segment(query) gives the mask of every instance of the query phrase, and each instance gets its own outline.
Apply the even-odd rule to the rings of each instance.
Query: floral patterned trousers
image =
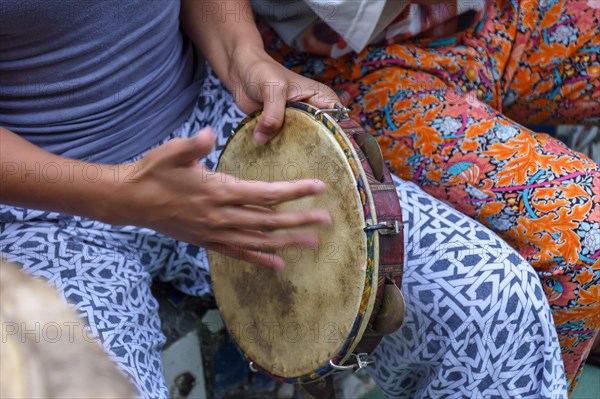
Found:
[[[350,107],[352,115],[378,139],[387,162],[398,176],[417,183],[426,191],[491,228],[522,254],[538,272],[550,303],[561,346],[568,381],[572,390],[600,325],[600,168],[596,163],[545,134],[536,133],[522,125],[577,124],[600,124],[600,0],[499,0],[491,3],[486,18],[475,27],[445,39],[413,39],[397,44],[368,48],[360,53],[337,59],[323,58],[290,50],[268,27],[262,30],[270,54],[290,69],[333,87]]]

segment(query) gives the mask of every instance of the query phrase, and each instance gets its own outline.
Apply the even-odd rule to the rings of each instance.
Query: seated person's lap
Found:
[[[397,179],[396,183],[405,222],[406,257],[403,290],[407,300],[407,317],[404,326],[397,332],[385,338],[373,356],[377,363],[370,371],[385,392],[393,396],[463,395],[460,386],[472,393],[491,395],[509,391],[512,396],[531,394],[542,398],[566,390],[560,351],[550,315],[550,310],[539,281],[530,266],[491,231],[430,196],[413,184]],[[159,350],[164,342],[157,313],[157,303],[150,291],[151,277],[174,281],[179,288],[190,294],[206,294],[209,290],[205,251],[138,227],[117,227],[82,218],[3,206],[0,228],[1,250],[10,261],[20,262],[28,273],[48,278],[89,322],[91,328],[117,363],[132,379],[143,397],[166,397]],[[230,124],[242,115],[227,103],[226,99],[203,110],[196,109],[186,124],[170,137],[185,137],[196,132],[199,123],[213,123],[219,135],[218,142],[223,144],[231,129]],[[495,385],[491,388],[487,368],[489,364],[502,371],[503,379],[494,379]],[[211,163],[216,161],[217,151],[209,157]]]

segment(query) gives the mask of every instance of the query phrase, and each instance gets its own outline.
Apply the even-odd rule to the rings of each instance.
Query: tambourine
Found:
[[[252,137],[260,112],[248,116],[234,132],[221,154],[217,170],[238,179],[270,181],[295,181],[301,179],[318,179],[326,183],[328,189],[323,194],[286,203],[273,207],[279,210],[326,209],[332,216],[332,227],[319,230],[320,245],[316,248],[286,247],[276,250],[286,263],[284,270],[279,271],[238,260],[213,252],[208,253],[216,300],[225,324],[252,369],[287,383],[308,383],[316,381],[337,370],[356,369],[369,365],[368,356],[383,336],[399,329],[404,317],[405,303],[400,291],[403,266],[403,227],[398,195],[376,140],[348,117],[348,110],[340,105],[333,109],[322,110],[303,103],[291,103],[286,110],[284,128],[266,145],[258,144]]]

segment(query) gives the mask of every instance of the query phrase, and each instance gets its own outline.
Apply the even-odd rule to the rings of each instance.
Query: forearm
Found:
[[[112,165],[91,163],[62,157],[48,152],[32,144],[5,128],[0,128],[0,203],[50,211],[54,211],[83,216],[105,221],[111,221],[111,209],[115,204],[115,199],[118,194],[118,187],[135,171],[127,170],[135,165]]]
[[[264,48],[262,40],[254,21],[249,0],[181,0],[181,22],[185,32],[206,58],[222,81],[231,89],[240,80],[236,70],[233,66],[235,60],[248,56],[263,54]]]
[[[250,113],[262,108],[261,115],[255,128],[254,136],[257,141],[264,144],[278,133],[284,122],[286,103],[302,101],[321,108],[331,108],[335,103],[340,101],[334,91],[324,85],[290,71],[267,54],[252,15],[249,0],[181,0],[181,22],[185,32],[207,59],[220,78],[232,93],[236,104],[243,112]]]

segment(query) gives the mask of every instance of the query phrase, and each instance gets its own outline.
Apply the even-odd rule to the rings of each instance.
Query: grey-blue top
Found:
[[[0,5],[0,125],[12,130],[31,142],[56,154],[99,162],[121,162],[157,143],[185,120],[195,103],[203,75],[203,63],[199,62],[191,44],[179,29],[179,0],[1,0]]]

